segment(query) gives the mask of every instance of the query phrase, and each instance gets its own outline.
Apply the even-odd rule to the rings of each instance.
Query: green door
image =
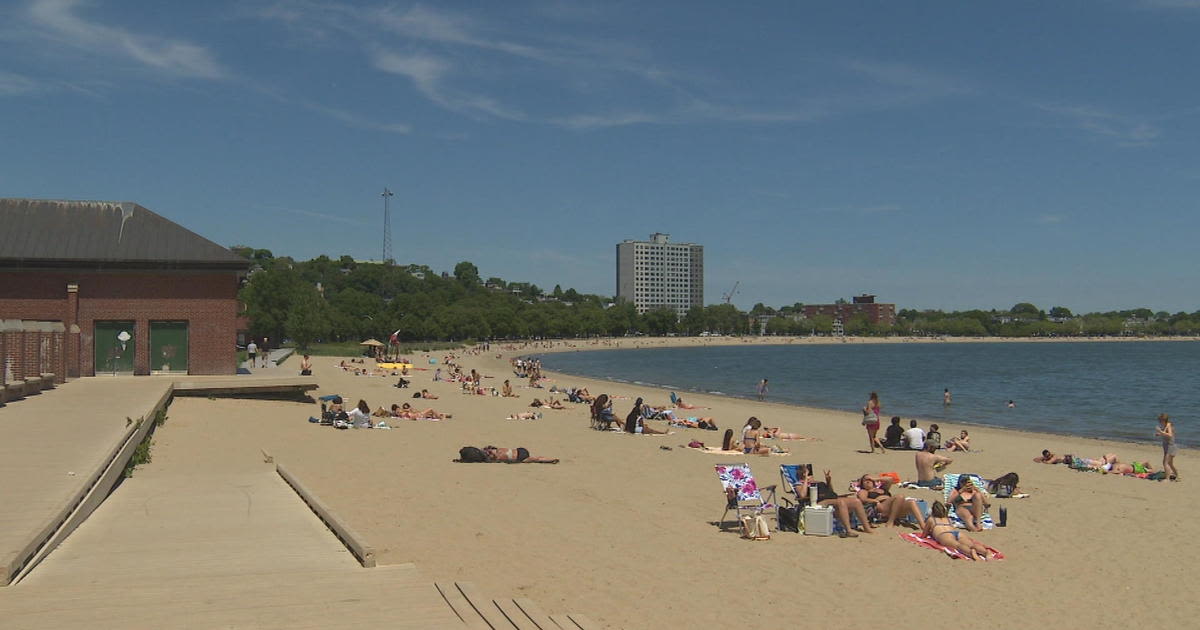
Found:
[[[134,372],[135,340],[134,321],[96,321],[94,341],[95,345],[95,374],[125,373],[130,374]]]
[[[154,321],[150,323],[150,352],[151,372],[167,372],[188,373],[188,322],[175,322]]]

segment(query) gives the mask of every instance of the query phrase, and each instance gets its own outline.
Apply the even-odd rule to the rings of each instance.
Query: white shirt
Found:
[[[369,414],[363,413],[359,408],[354,408],[347,414],[352,425],[356,428],[369,428],[372,426]]]
[[[919,427],[914,427],[905,431],[903,435],[907,444],[907,448],[913,450],[920,450],[924,448],[925,438],[925,432]]]
[[[253,354],[257,353],[257,346],[254,342],[250,342],[246,347],[247,353]]]

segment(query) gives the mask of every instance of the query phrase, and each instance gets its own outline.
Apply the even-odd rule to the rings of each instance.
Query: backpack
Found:
[[[483,450],[472,446],[465,446],[460,449],[459,454],[459,461],[462,463],[479,463],[487,461],[487,457]]]
[[[988,492],[997,498],[1010,498],[1016,490],[1019,482],[1019,475],[1015,472],[1010,472],[995,479],[989,483],[987,488]]]

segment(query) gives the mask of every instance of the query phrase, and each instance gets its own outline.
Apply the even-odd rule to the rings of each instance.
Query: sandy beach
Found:
[[[1161,450],[1155,446],[970,427],[976,452],[957,455],[948,472],[974,472],[990,478],[1015,470],[1030,498],[992,500],[1008,508],[1008,526],[976,535],[1008,556],[1003,562],[966,562],[901,540],[895,527],[847,540],[777,533],[767,542],[751,542],[716,526],[725,502],[713,465],[748,461],[762,486],[778,482],[780,463],[807,463],[831,471],[838,490],[863,473],[895,471],[907,480],[915,477],[912,453],[860,454],[866,442],[858,415],[689,393],[688,402],[710,408],[687,413],[715,417],[721,428],[739,429],[749,415],[817,440],[782,442],[790,457],[719,456],[683,447],[692,439],[718,445],[722,432],[677,428],[668,436],[637,436],[591,431],[585,404],[544,412],[538,421],[505,420],[548,391],[531,389],[513,377],[518,399],[460,394],[458,383],[432,382],[432,370],[414,371],[412,389],[395,389],[395,378],[355,376],[337,368],[338,358],[318,357],[313,363],[321,394],[340,393],[349,405],[362,398],[374,408],[402,402],[426,404],[455,417],[440,422],[392,420],[393,430],[339,430],[306,422],[320,411],[315,404],[244,400],[177,399],[155,440],[177,447],[215,449],[233,466],[246,459],[261,460],[263,448],[293,471],[377,548],[380,564],[415,562],[430,579],[467,580],[491,594],[529,597],[549,608],[582,612],[607,626],[625,628],[726,627],[774,628],[817,618],[855,628],[881,624],[981,623],[1010,628],[1031,623],[1184,626],[1199,610],[1184,579],[1199,554],[1190,547],[1200,510],[1180,493],[1188,492],[1195,452],[1184,448],[1177,459],[1185,482],[1171,483],[1080,472],[1030,462],[1044,448],[1090,456],[1108,452],[1161,465]],[[497,388],[512,374],[507,361],[514,355],[613,347],[611,342],[558,342],[553,346],[459,355],[458,364],[485,374],[484,386]],[[533,454],[562,458],[558,465],[454,464],[461,445],[526,446]],[[617,397],[614,411],[623,418],[637,396],[659,406],[669,402],[665,391],[548,373],[547,386],[582,386]],[[621,347],[730,343],[729,339],[621,339]],[[425,387],[441,399],[417,402],[410,396]],[[918,498],[940,498],[940,492],[912,490]],[[1147,432],[1152,432],[1156,410],[1146,410]],[[414,355],[417,367],[430,368],[428,356]],[[942,436],[956,435],[959,427],[942,426]],[[150,466],[173,465],[158,456]]]

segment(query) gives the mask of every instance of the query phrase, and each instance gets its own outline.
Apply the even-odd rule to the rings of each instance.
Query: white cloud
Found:
[[[18,74],[0,71],[0,96],[21,95],[41,91],[42,85],[32,79]]]
[[[33,24],[43,29],[43,33],[60,43],[80,48],[90,53],[126,57],[171,75],[192,78],[218,79],[226,74],[206,48],[189,42],[160,36],[134,33],[124,29],[88,21],[76,14],[77,10],[85,3],[81,0],[35,0],[29,7],[29,16]]]
[[[1038,104],[1038,108],[1067,119],[1074,127],[1098,136],[1115,140],[1119,146],[1145,146],[1150,144],[1161,136],[1161,129],[1144,120],[1116,114],[1101,109],[1088,106],[1081,106]]]
[[[447,109],[468,115],[486,114],[494,117],[512,120],[522,120],[526,118],[520,111],[506,107],[494,99],[483,95],[467,93],[450,87],[444,82],[452,67],[450,63],[441,58],[425,54],[401,54],[380,50],[373,53],[372,62],[377,69],[410,79],[419,92],[435,103]]]
[[[305,107],[326,115],[349,126],[363,129],[381,131],[400,134],[407,134],[411,132],[411,126],[401,123],[383,123],[368,119],[360,115],[340,109],[312,103],[304,103]]]

